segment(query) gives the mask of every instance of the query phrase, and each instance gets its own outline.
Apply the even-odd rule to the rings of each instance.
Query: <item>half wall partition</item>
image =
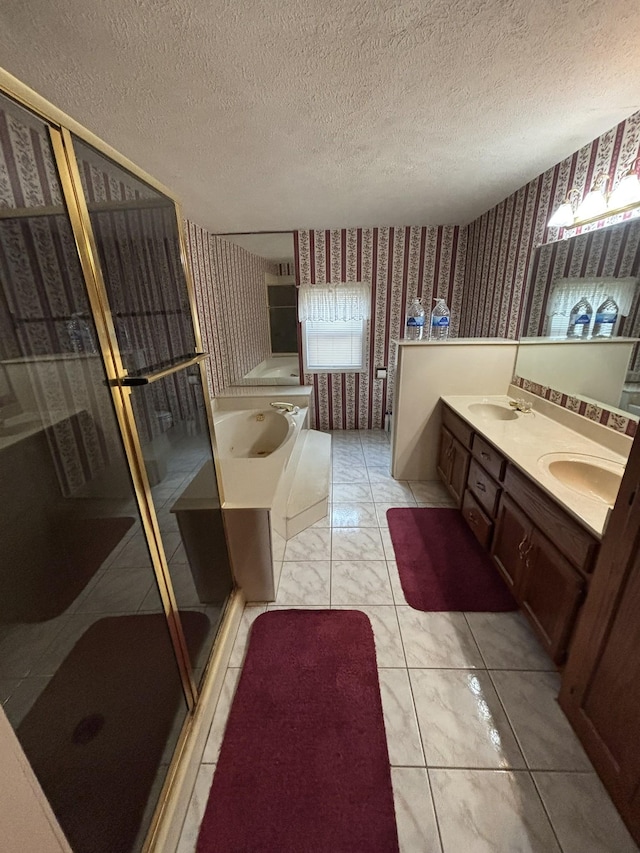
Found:
[[[113,159],[48,116],[46,111],[0,93],[0,624],[0,696],[6,714],[74,851],[134,852],[145,847],[178,748],[199,699],[199,686],[233,587],[218,492],[200,340],[176,201],[154,181]]]

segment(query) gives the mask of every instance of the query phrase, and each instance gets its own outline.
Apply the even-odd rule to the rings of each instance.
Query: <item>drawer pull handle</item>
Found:
[[[473,510],[469,512],[468,517],[469,521],[474,525],[477,525],[477,520],[473,511]]]
[[[488,460],[490,459],[490,454],[485,452],[486,451],[481,451],[481,453],[480,454],[483,459]]]
[[[525,556],[529,549],[525,552],[524,549],[527,542],[527,534],[525,534],[522,540],[518,546],[518,550],[521,560],[524,560]]]
[[[486,492],[486,486],[480,481],[476,481],[476,486],[480,491],[485,492]]]

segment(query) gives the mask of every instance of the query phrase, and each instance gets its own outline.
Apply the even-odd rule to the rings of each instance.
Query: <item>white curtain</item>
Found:
[[[613,298],[618,307],[620,317],[629,315],[638,281],[634,278],[624,278],[603,277],[599,278],[560,278],[553,283],[547,304],[546,317],[546,335],[565,337],[572,308],[582,297],[586,297],[593,310],[593,321],[598,308],[607,297]]]
[[[309,321],[313,322],[358,321],[368,320],[370,316],[370,287],[363,283],[338,283],[308,286],[301,286],[299,290],[298,314],[300,322]]]

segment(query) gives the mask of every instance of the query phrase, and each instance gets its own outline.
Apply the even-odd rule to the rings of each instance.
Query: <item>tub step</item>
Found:
[[[307,430],[304,443],[296,469],[286,508],[286,538],[289,539],[326,516],[328,512],[328,501],[331,471],[331,436],[314,430]]]

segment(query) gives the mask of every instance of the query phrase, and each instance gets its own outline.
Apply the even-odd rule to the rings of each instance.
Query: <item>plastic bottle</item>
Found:
[[[592,336],[601,338],[606,337],[612,337],[615,327],[618,315],[618,307],[613,298],[607,296],[598,308],[596,312]]]
[[[405,336],[405,340],[421,340],[424,332],[425,311],[421,303],[420,299],[416,297],[412,300],[407,313]]]
[[[586,297],[582,297],[571,309],[570,318],[567,333],[567,338],[587,338],[589,333],[593,311],[592,307]]]
[[[434,307],[431,313],[430,336],[430,340],[442,341],[448,339],[450,320],[450,312],[444,299],[440,298],[436,298]]]

